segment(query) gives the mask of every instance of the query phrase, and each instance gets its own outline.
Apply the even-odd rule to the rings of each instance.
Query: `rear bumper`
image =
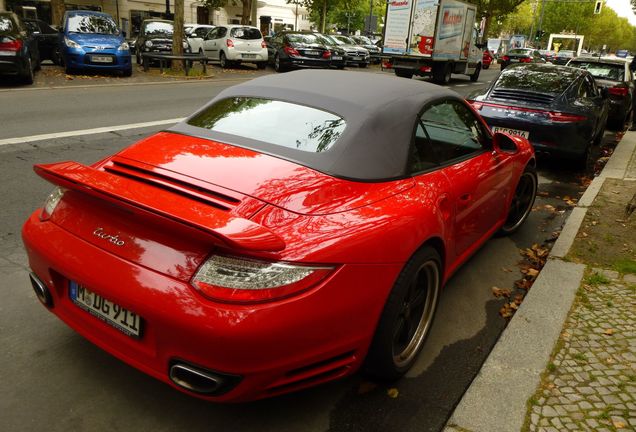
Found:
[[[249,63],[256,62],[268,62],[268,57],[267,50],[265,49],[258,51],[254,52],[250,51],[241,51],[234,49],[229,49],[227,52],[227,60],[233,61],[237,61]]]
[[[24,57],[20,56],[0,56],[0,75],[25,75],[28,67],[28,63]]]
[[[205,398],[217,401],[243,401],[281,394],[335,379],[353,373],[360,365],[366,353],[386,296],[400,270],[400,265],[344,265],[319,286],[299,296],[273,303],[258,305],[234,305],[215,303],[202,297],[186,282],[175,279],[122,259],[82,240],[51,222],[41,222],[36,211],[24,225],[22,233],[31,269],[50,289],[53,306],[50,310],[72,328],[96,345],[138,369],[181,390],[169,378],[169,367],[176,359],[211,370],[242,377],[237,386],[223,395]],[[68,292],[71,279],[111,301],[141,316],[143,332],[141,339],[133,339],[77,307],[70,299]]]
[[[281,61],[290,66],[295,67],[323,68],[328,68],[332,65],[336,66],[339,65],[344,65],[345,63],[344,59],[335,62],[329,59],[322,59],[303,57],[290,57],[286,59],[280,59]]]

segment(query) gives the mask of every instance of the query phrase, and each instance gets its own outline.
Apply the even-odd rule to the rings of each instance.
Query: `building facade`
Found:
[[[128,35],[132,36],[138,33],[141,22],[148,18],[167,18],[171,19],[174,12],[174,0],[69,0],[65,2],[67,10],[82,9],[101,11],[108,13],[114,17],[123,31]],[[265,35],[285,29],[294,29],[307,30],[311,28],[311,24],[308,19],[308,11],[298,4],[288,3],[284,0],[262,0],[257,2],[256,23],[251,23],[260,28]],[[184,23],[215,24],[239,24],[241,20],[242,9],[241,5],[233,6],[230,1],[227,7],[215,9],[208,9],[202,2],[194,0],[184,0]],[[12,10],[21,15],[28,13],[32,16],[31,11],[37,11],[38,18],[55,25],[61,23],[51,23],[51,13],[50,0],[0,0],[0,10]],[[167,4],[170,8],[170,14],[165,13]]]

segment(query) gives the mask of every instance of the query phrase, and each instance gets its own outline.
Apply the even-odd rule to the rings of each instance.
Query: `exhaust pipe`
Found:
[[[181,363],[176,363],[171,366],[169,375],[171,380],[178,386],[193,392],[201,394],[213,394],[218,391],[224,381],[222,377],[205,370],[200,369]]]
[[[39,279],[32,271],[29,275],[32,286],[36,295],[38,299],[42,304],[48,308],[53,308],[53,299],[51,294],[46,284]]]

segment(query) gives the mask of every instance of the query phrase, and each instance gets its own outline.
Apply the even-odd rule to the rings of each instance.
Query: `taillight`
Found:
[[[503,61],[509,61],[510,59],[510,57],[506,55],[505,54],[502,58]]]
[[[263,40],[261,43],[261,47],[263,48],[267,48],[267,45],[265,41]]]
[[[530,63],[532,62],[532,58],[528,57],[523,57],[518,60],[522,63]]]
[[[322,57],[325,58],[330,58],[331,56],[331,51],[329,50],[327,50],[323,52]]]
[[[383,60],[382,63],[382,68],[387,69],[392,69],[393,67],[393,65],[391,61],[389,60]]]
[[[473,107],[474,109],[478,111],[482,108],[484,104],[482,102],[474,101],[468,101]]]
[[[0,50],[5,51],[15,51],[15,52],[19,51],[22,47],[22,41],[20,40],[9,40],[5,42],[0,42]]]
[[[264,261],[244,258],[214,255],[201,266],[192,280],[192,284],[206,297],[223,302],[242,303],[253,303],[270,301],[298,294],[311,288],[323,280],[333,271],[334,267],[313,266]]]
[[[626,87],[611,87],[609,88],[608,89],[608,93],[612,95],[622,96],[626,96],[630,90]]]
[[[492,107],[496,109],[541,114],[551,121],[561,123],[585,121],[587,117],[580,115],[564,113],[556,111],[552,111],[528,108],[511,106],[482,102],[478,102],[479,106],[475,105],[474,101],[469,103],[478,110],[485,106]]]
[[[234,43],[231,39],[227,39],[226,42],[227,47],[231,48],[234,47]]]
[[[40,220],[44,221],[49,219],[62,198],[65,192],[65,190],[57,186],[48,196],[46,199],[40,214]]]
[[[296,57],[300,56],[300,53],[294,48],[288,45],[285,45],[283,49],[286,54],[292,57]]]

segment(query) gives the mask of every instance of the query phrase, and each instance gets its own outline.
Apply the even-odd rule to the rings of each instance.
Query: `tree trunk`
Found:
[[[65,7],[64,0],[51,0],[51,25],[63,25],[62,21],[65,11]]]
[[[184,32],[184,0],[174,0],[174,24],[173,39],[172,43],[173,47],[172,51],[174,55],[183,55],[184,49],[183,50]],[[183,65],[181,61],[173,61],[171,63],[171,70],[174,72],[179,72],[183,71]]]
[[[251,6],[252,0],[242,0],[242,12],[241,23],[242,25],[246,25],[250,24]]]
[[[323,0],[323,5],[321,17],[321,33],[325,33],[326,25],[327,5],[327,1],[329,0]]]

